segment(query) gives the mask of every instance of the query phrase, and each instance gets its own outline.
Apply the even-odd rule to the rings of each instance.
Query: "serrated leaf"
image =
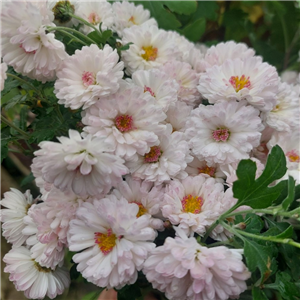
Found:
[[[181,32],[186,38],[193,42],[195,42],[199,41],[203,34],[204,34],[206,26],[206,20],[202,18],[201,18],[186,26]]]
[[[19,95],[16,95],[8,101],[8,102],[5,107],[5,110],[8,110],[16,105],[21,103],[25,101],[26,101],[27,97],[27,93],[26,95],[22,95],[18,94]]]
[[[273,250],[271,246],[264,246],[257,243],[251,240],[244,240],[244,253],[249,271],[254,272],[257,267],[260,271],[261,275],[261,282],[263,282],[275,271],[271,269],[274,265],[273,256]]]
[[[291,272],[291,274],[295,280],[299,280],[300,276],[300,267],[299,269],[300,263],[300,249],[290,245],[286,244],[280,244],[279,247],[279,251],[280,253],[283,257],[284,261],[287,265]]]
[[[277,145],[272,148],[267,161],[264,171],[258,179],[254,180],[256,170],[256,166],[254,162],[250,160],[242,160],[239,164],[236,173],[238,178],[233,185],[233,189],[234,197],[238,199],[237,206],[247,205],[253,208],[264,208],[269,207],[272,203],[280,194],[284,186],[284,182],[280,182],[275,186],[267,187],[276,180],[280,179],[286,172],[286,158],[281,148]]]
[[[288,183],[288,193],[287,197],[283,200],[282,204],[282,208],[285,210],[288,210],[289,207],[294,200],[295,194],[295,181],[293,177],[289,176]]]
[[[20,112],[20,129],[23,129],[21,130],[26,131],[27,127],[27,120],[28,112],[28,108],[27,106],[23,106]]]
[[[277,272],[276,277],[276,279],[275,283],[265,285],[265,287],[274,289],[279,291],[283,299],[288,300],[299,300],[300,298],[300,289],[296,286],[294,282],[291,281],[291,278],[289,274],[285,272]]]
[[[216,19],[217,21],[218,16],[217,12],[219,8],[218,4],[214,1],[199,1],[197,2],[198,6],[197,9],[195,13],[192,18],[192,21],[194,21],[198,19],[198,18],[202,18],[215,21]]]
[[[134,300],[142,295],[139,287],[135,284],[131,285],[127,285],[122,288],[123,289],[118,290],[118,294],[117,299],[120,300]]]
[[[253,300],[268,300],[268,299],[265,294],[261,289],[257,287],[253,287],[252,290],[252,294]]]
[[[7,157],[8,153],[8,141],[6,140],[1,140],[1,164],[4,158],[5,159]]]

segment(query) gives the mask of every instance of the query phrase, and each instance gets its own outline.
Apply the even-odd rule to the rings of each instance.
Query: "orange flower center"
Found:
[[[140,203],[133,201],[135,202],[131,202],[137,204],[139,206],[139,210],[136,216],[137,218],[145,214],[146,212],[147,214],[147,209],[144,207],[142,203]]]
[[[189,213],[198,214],[201,212],[201,208],[203,204],[204,201],[202,197],[193,196],[190,194],[186,196],[181,200],[183,211],[184,212]]]
[[[94,235],[94,239],[96,244],[98,244],[98,246],[102,253],[105,255],[109,254],[113,249],[116,244],[116,239],[117,239],[116,235],[112,232],[112,229],[108,229],[107,232],[107,234],[104,234],[99,232],[95,232]],[[118,237],[119,240],[122,237]]]
[[[287,151],[286,155],[288,158],[290,162],[300,162],[300,158],[297,152],[295,151],[297,150],[292,150],[288,152]]]
[[[152,46],[148,46],[146,47],[142,47],[142,49],[143,49],[145,53],[140,56],[147,61],[152,61],[156,60],[157,56],[158,50],[157,48],[153,48]]]
[[[131,16],[128,21],[134,24],[135,25],[137,25],[137,22],[136,24],[134,16]]]
[[[207,166],[206,164],[204,167],[200,168],[198,168],[199,174],[206,174],[210,176],[211,177],[213,177],[215,173],[216,169],[217,168]]]

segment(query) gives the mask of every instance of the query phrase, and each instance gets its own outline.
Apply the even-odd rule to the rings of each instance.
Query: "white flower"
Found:
[[[156,233],[149,225],[150,215],[144,215],[138,218],[136,217],[139,210],[138,204],[133,203],[129,203],[124,198],[118,199],[112,194],[101,200],[95,200],[93,204],[85,202],[77,211],[77,219],[71,221],[68,239],[70,251],[82,251],[73,256],[73,261],[78,264],[77,269],[87,280],[101,287],[114,288],[120,288],[126,284],[131,284],[135,282],[137,278],[137,270],[141,270],[144,262],[148,255],[148,252],[154,248],[155,244],[151,242],[156,237]]]
[[[218,163],[225,164],[234,162],[249,157],[249,152],[255,147],[259,145],[261,135],[260,131],[264,128],[259,117],[259,111],[251,106],[245,106],[245,101],[238,102],[234,101],[230,101],[207,106],[201,105],[197,108],[193,110],[189,119],[186,124],[186,134],[190,141],[190,146],[195,156],[200,160],[206,160],[209,164]]]
[[[0,66],[0,90],[2,91],[4,88],[4,84],[7,77],[6,70],[7,72],[7,64],[5,63],[1,63]]]
[[[188,55],[184,61],[188,63],[192,66],[193,70],[195,70],[198,75],[200,76],[199,73],[203,72],[203,68],[202,61],[204,55],[202,51],[201,53],[201,50],[195,47],[190,50]]]
[[[61,70],[57,74],[58,79],[55,83],[55,93],[60,103],[72,109],[76,109],[82,106],[84,110],[98,101],[100,97],[107,96],[116,93],[120,86],[120,82],[123,76],[123,62],[118,62],[119,58],[116,50],[113,50],[109,45],[105,45],[103,49],[99,49],[95,44],[89,46],[85,46],[80,50],[76,50],[74,55],[70,56],[63,64]]]
[[[131,43],[128,50],[122,51],[122,59],[125,65],[127,74],[131,74],[137,70],[146,70],[159,67],[167,62],[167,61],[174,60],[179,56],[176,45],[173,40],[168,39],[168,32],[158,28],[157,26],[149,26],[143,25],[141,26],[133,26],[124,30],[124,35],[122,41],[123,46],[124,44]]]
[[[130,3],[126,1],[120,2],[114,2],[112,6],[113,11],[114,15],[114,29],[118,34],[121,38],[123,35],[123,29],[131,27],[135,25],[141,25],[143,24],[149,26],[153,25],[157,25],[156,19],[150,18],[150,14],[149,10],[144,9],[142,5],[134,5],[134,3]]]
[[[215,300],[225,300],[229,298],[237,298],[241,293],[247,289],[246,280],[250,278],[251,274],[247,269],[242,260],[242,250],[236,249],[229,249],[223,246],[209,248],[199,245],[194,237],[187,238],[182,232],[179,237],[172,238],[168,237],[165,241],[164,245],[154,249],[144,265],[143,271],[147,278],[152,284],[153,288],[157,289],[165,293],[167,298],[175,300],[192,300],[196,299]]]
[[[196,157],[194,157],[193,161],[189,163],[185,171],[187,172],[189,176],[195,176],[201,174],[203,176],[208,178],[211,177],[215,178],[216,182],[220,182],[223,183],[226,176],[221,170],[220,165],[216,163],[214,163],[210,165],[208,165],[206,161],[201,161]]]
[[[186,104],[185,102],[177,101],[177,102],[170,104],[169,108],[167,112],[166,111],[167,117],[165,121],[166,122],[171,124],[173,128],[173,131],[184,131],[186,122],[192,110],[192,107]]]
[[[63,43],[55,39],[54,33],[47,33],[45,25],[56,26],[50,22],[48,17],[45,18],[38,7],[28,2],[20,2],[16,8],[16,2],[11,2],[1,15],[5,17],[3,23],[5,28],[13,30],[12,32],[2,36],[1,40],[3,61],[10,65],[19,73],[33,79],[36,79],[43,82],[56,79],[56,70],[60,67],[63,60],[68,56],[65,51],[65,47]],[[17,19],[19,23],[10,24],[12,22],[5,22],[6,19],[14,18],[18,18],[20,14],[15,14],[15,10],[23,10],[24,15],[22,19]]]
[[[69,271],[63,267],[59,267],[54,270],[49,269],[41,266],[31,258],[29,250],[24,247],[20,247],[11,249],[4,257],[3,261],[8,265],[4,268],[4,272],[10,273],[9,279],[13,282],[18,291],[24,291],[25,297],[32,299],[43,299],[46,295],[51,299],[63,293],[64,289],[69,287],[70,283]]]
[[[115,154],[127,160],[136,158],[137,154],[143,155],[150,150],[150,147],[158,144],[158,134],[166,127],[160,123],[167,117],[158,105],[156,105],[155,100],[149,93],[145,93],[143,88],[136,86],[129,86],[121,90],[111,97],[103,98],[84,112],[82,122],[83,124],[87,125],[83,130],[95,136],[100,137],[112,144],[115,149]]]
[[[170,181],[173,178],[177,178],[184,179],[188,174],[184,171],[187,165],[193,158],[189,155],[189,149],[188,144],[184,139],[184,134],[181,132],[172,132],[172,126],[168,123],[166,131],[159,136],[159,145],[151,147],[149,152],[143,156],[139,156],[137,161],[129,161],[126,163],[134,179],[140,178],[146,181],[155,182],[155,184],[160,184],[166,181]]]
[[[119,199],[124,198],[130,203],[134,203],[139,206],[139,210],[137,214],[137,218],[145,214],[149,214],[151,216],[150,221],[150,226],[155,229],[159,230],[163,230],[163,221],[155,216],[160,213],[160,204],[163,198],[164,189],[162,185],[158,186],[154,186],[152,182],[147,182],[139,180],[135,180],[130,176],[126,176],[124,181],[120,182],[117,187],[111,192]]]
[[[295,71],[283,71],[285,72],[281,73],[281,78],[282,82],[284,82],[288,84],[296,84],[298,80],[299,73]]]
[[[143,88],[145,92],[149,92],[155,99],[156,105],[160,106],[165,112],[169,108],[170,104],[177,102],[177,93],[179,89],[179,86],[176,81],[169,76],[167,74],[156,69],[151,69],[149,70],[141,70],[137,71],[132,74],[132,81],[134,84]]]
[[[199,93],[197,89],[198,81],[199,79],[196,72],[192,68],[188,63],[177,61],[172,61],[174,62],[169,62],[162,66],[160,69],[167,74],[171,78],[175,79],[178,84],[179,84],[180,88],[178,92],[178,100],[183,101],[190,105],[194,105],[197,100],[200,100],[201,95]]]
[[[266,123],[269,126],[279,131],[291,131],[299,129],[300,118],[299,111],[300,99],[298,94],[293,90],[293,86],[286,83],[279,83],[279,90],[277,95],[276,106],[269,112],[262,114],[262,118]]]
[[[235,204],[237,200],[233,198],[231,191],[227,190],[224,194],[224,188],[223,184],[219,183],[218,184],[214,178],[208,178],[201,174],[196,176],[184,178],[182,181],[176,180],[171,181],[166,187],[163,203],[161,205],[162,214],[166,218],[174,225],[178,225],[188,234],[195,232],[203,236],[210,225],[223,213],[229,209]],[[218,239],[218,237],[213,238]]]
[[[273,109],[276,104],[276,95],[278,88],[279,78],[275,68],[267,63],[263,63],[259,57],[254,57],[243,60],[240,59],[226,60],[221,66],[215,65],[205,71],[207,72],[200,77],[198,89],[202,96],[207,99],[211,103],[215,103],[220,101],[233,100],[241,100],[245,99],[250,104],[265,112]]]
[[[111,153],[115,150],[111,145],[105,142],[103,138],[97,138],[90,135],[82,139],[79,133],[73,130],[69,130],[69,134],[70,138],[64,137],[57,138],[60,143],[46,141],[39,143],[41,149],[35,152],[36,157],[33,160],[34,169],[38,169],[42,174],[43,179],[49,183],[53,183],[55,187],[63,191],[72,191],[76,194],[84,197],[88,195],[92,196],[103,193],[107,193],[111,187],[121,180],[121,176],[127,174],[127,169],[123,164],[124,161]]]
[[[80,17],[86,21],[90,23],[97,28],[101,22],[101,30],[105,30],[112,27],[114,20],[114,18],[111,4],[103,0],[99,1],[88,2],[86,1],[78,3],[78,7],[76,15]],[[87,34],[94,30],[87,25],[83,24],[83,25],[80,29],[83,33]]]
[[[17,247],[21,246],[25,242],[29,235],[22,234],[22,230],[26,227],[26,225],[23,220],[27,214],[28,210],[32,204],[33,200],[32,196],[29,190],[28,190],[23,194],[19,191],[17,189],[11,188],[11,191],[4,193],[4,198],[0,202],[1,205],[7,209],[1,209],[1,219],[2,225],[3,235],[7,240],[8,242],[13,244],[13,247]]]
[[[235,59],[239,58],[242,60],[246,60],[254,56],[256,52],[252,48],[248,48],[247,44],[240,43],[236,43],[233,41],[229,41],[227,42],[218,43],[216,46],[212,46],[206,51],[205,56],[200,62],[199,71],[204,72],[209,68],[215,65],[221,65],[228,59]]]

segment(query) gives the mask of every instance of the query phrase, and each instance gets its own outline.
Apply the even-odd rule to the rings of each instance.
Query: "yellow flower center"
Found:
[[[152,61],[156,60],[157,56],[158,50],[157,48],[153,48],[152,46],[148,46],[146,47],[142,47],[142,49],[146,52],[140,56],[147,61]]]
[[[288,158],[290,162],[300,162],[300,158],[298,154],[295,150],[292,150],[288,152],[287,151],[286,155]]]
[[[250,88],[251,84],[248,76],[247,79],[245,75],[241,75],[243,76],[231,76],[231,78],[229,80],[230,84],[234,87],[235,91],[237,92],[243,89],[244,88]]]
[[[88,19],[91,24],[95,25],[99,24],[101,20],[99,16],[99,15],[94,12],[93,12],[89,15]]]
[[[33,259],[31,260],[34,261],[34,265],[36,269],[40,272],[47,273],[52,272],[51,268],[42,267],[40,264]]]
[[[137,218],[145,214],[146,212],[147,214],[147,209],[144,207],[142,203],[139,203],[134,201],[133,203],[137,204],[139,206],[139,210],[136,216]]]
[[[144,162],[147,163],[154,163],[158,161],[162,154],[160,147],[156,146],[154,146],[150,148],[150,152],[146,153],[144,156]]]
[[[193,196],[190,194],[186,196],[181,200],[183,211],[184,212],[189,213],[198,214],[201,212],[201,208],[203,204],[204,201],[202,197]]]
[[[105,255],[109,254],[113,249],[116,244],[116,239],[117,239],[116,235],[112,232],[112,229],[108,229],[107,232],[107,234],[104,234],[99,232],[95,232],[94,237],[95,243],[99,245],[98,246],[102,253]],[[121,238],[120,236],[119,239]]]

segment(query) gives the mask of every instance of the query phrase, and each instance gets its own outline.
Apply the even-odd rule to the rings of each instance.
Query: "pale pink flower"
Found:
[[[260,57],[254,57],[243,60],[239,59],[226,60],[222,65],[215,65],[205,71],[207,72],[200,77],[198,89],[202,96],[207,99],[210,103],[214,103],[224,101],[236,100],[240,101],[244,99],[248,101],[248,103],[265,112],[272,110],[276,104],[276,96],[278,89],[279,78],[275,67],[261,61]]]
[[[120,182],[116,188],[111,192],[119,199],[124,198],[130,203],[134,203],[139,206],[139,210],[137,214],[137,217],[147,214],[151,216],[150,221],[150,226],[154,229],[163,230],[163,221],[156,216],[160,216],[160,203],[162,202],[164,194],[164,189],[162,185],[156,186],[151,182],[147,182],[140,180],[135,180],[130,176],[126,176],[124,181]]]
[[[245,101],[238,102],[234,101],[223,102],[207,106],[201,105],[192,111],[191,115],[186,124],[186,134],[190,142],[190,146],[194,155],[200,160],[206,160],[208,164],[218,163],[223,164],[231,163],[249,157],[250,150],[259,145],[261,135],[260,131],[262,131],[264,127],[261,122],[258,110],[251,106],[247,106]]]
[[[69,271],[64,267],[58,267],[54,270],[43,267],[31,258],[30,251],[24,247],[18,247],[11,250],[4,256],[3,261],[7,264],[3,272],[10,273],[9,280],[13,282],[18,291],[23,291],[26,297],[30,299],[43,299],[46,295],[51,299],[63,293],[64,289],[69,287],[70,283],[70,278]]]
[[[112,194],[101,200],[95,200],[93,204],[86,202],[76,211],[77,218],[71,221],[68,239],[70,251],[81,251],[73,256],[73,261],[77,263],[77,270],[82,273],[84,278],[100,287],[115,288],[120,288],[127,284],[133,284],[137,278],[137,271],[141,269],[148,254],[156,245],[152,242],[156,236],[155,232],[149,225],[150,215],[144,215],[137,218],[137,214],[139,210],[139,206],[134,203],[130,203],[124,198],[118,199]]]
[[[3,63],[0,64],[0,90],[2,91],[4,88],[4,84],[7,77],[6,70],[7,72],[7,64],[3,62]]]
[[[126,160],[130,160],[136,158],[137,154],[143,155],[150,150],[150,147],[158,144],[158,134],[165,129],[165,125],[161,124],[166,117],[160,106],[156,105],[155,100],[149,93],[145,93],[143,88],[136,86],[129,86],[122,89],[113,96],[107,98],[103,98],[97,103],[84,112],[82,122],[86,126],[83,130],[88,133],[101,138],[113,145],[116,155],[122,157]]]
[[[85,109],[98,102],[100,97],[108,96],[117,92],[120,86],[120,83],[123,76],[123,69],[124,65],[122,62],[118,62],[119,58],[117,51],[112,49],[109,45],[106,44],[103,49],[99,49],[97,45],[93,44],[89,46],[85,46],[80,50],[76,50],[74,55],[65,60],[60,70],[57,74],[58,79],[55,83],[55,88],[54,92],[59,100],[58,103],[65,105],[65,107],[71,107],[71,109],[77,109],[81,107]]]
[[[127,169],[123,164],[125,161],[111,153],[116,149],[104,141],[104,138],[92,137],[90,134],[83,139],[78,132],[74,130],[69,130],[69,134],[70,138],[66,137],[61,137],[57,138],[60,143],[45,141],[39,144],[41,149],[35,152],[36,157],[33,160],[33,170],[39,170],[44,180],[49,183],[53,183],[56,188],[66,192],[71,191],[80,196],[85,197],[89,195],[93,196],[103,193],[107,193],[121,178],[121,176],[127,174]]]
[[[167,182],[174,178],[184,179],[188,174],[184,171],[187,165],[193,158],[189,155],[189,150],[188,143],[185,141],[183,133],[177,131],[172,133],[172,126],[167,123],[167,129],[159,137],[159,144],[150,148],[150,151],[143,156],[139,155],[137,161],[131,161],[125,162],[134,179],[142,179],[146,181],[155,182],[155,184],[160,184],[164,182]]]
[[[1,209],[0,215],[2,224],[3,235],[9,243],[12,243],[12,247],[18,247],[24,244],[29,235],[23,235],[22,230],[27,226],[24,222],[24,217],[27,216],[28,210],[33,203],[33,199],[31,194],[28,189],[24,194],[17,190],[18,189],[10,188],[12,190],[4,193],[4,198],[0,201],[0,205],[6,209]]]
[[[179,237],[172,238],[168,236],[163,246],[158,247],[154,249],[144,265],[143,271],[148,281],[152,283],[153,288],[157,289],[165,293],[168,299],[179,300],[192,300],[196,299],[203,300],[225,300],[229,298],[238,298],[240,294],[247,289],[246,280],[250,278],[251,274],[242,261],[243,249],[229,249],[223,246],[209,248],[199,245],[194,237],[187,238],[183,233],[177,230]]]

